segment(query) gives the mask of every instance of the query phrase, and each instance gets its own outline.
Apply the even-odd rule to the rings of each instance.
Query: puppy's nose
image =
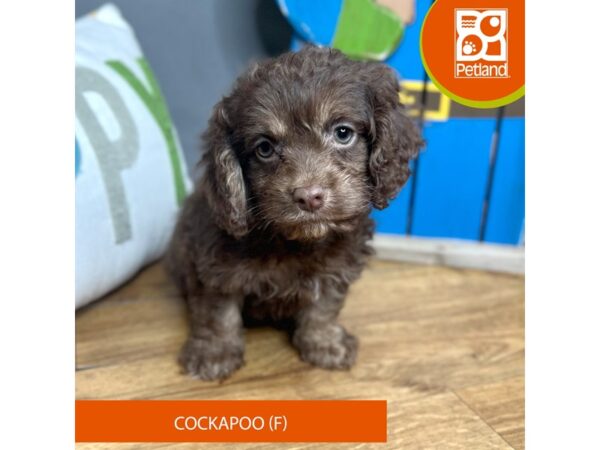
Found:
[[[296,188],[293,193],[293,198],[294,200],[300,208],[306,211],[315,211],[319,209],[324,205],[326,194],[323,188],[319,186],[311,186],[307,187]]]

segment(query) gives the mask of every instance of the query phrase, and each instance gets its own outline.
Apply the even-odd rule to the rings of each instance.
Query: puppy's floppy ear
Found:
[[[205,152],[202,160],[205,170],[201,183],[201,188],[206,197],[218,226],[236,238],[240,238],[248,232],[246,188],[241,167],[237,156],[230,143],[230,128],[223,102],[219,102],[215,107],[207,130],[203,136],[205,147]]]
[[[382,64],[373,62],[367,63],[367,83],[372,105],[371,128],[370,132],[371,140],[371,152],[369,162],[369,171],[373,187],[372,200],[373,206],[380,210],[388,206],[389,201],[396,196],[411,174],[409,162],[412,158],[416,157],[423,142],[418,129],[406,115],[405,111],[399,100],[399,82],[393,70]]]

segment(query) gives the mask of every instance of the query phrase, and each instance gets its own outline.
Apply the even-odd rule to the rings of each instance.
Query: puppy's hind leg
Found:
[[[358,339],[347,332],[345,328],[337,323],[337,317],[343,305],[347,287],[332,289],[323,290],[315,300],[301,310],[295,317],[296,327],[292,339],[293,345],[298,349],[301,359],[316,366],[327,369],[348,369],[354,364],[358,348]]]
[[[188,303],[190,311],[191,329],[188,339],[182,349],[179,360],[184,370],[195,378],[206,380],[225,379],[244,364],[244,351],[243,328],[241,316],[241,304],[242,298],[234,295],[227,295],[214,292],[201,292],[203,293],[188,296]]]

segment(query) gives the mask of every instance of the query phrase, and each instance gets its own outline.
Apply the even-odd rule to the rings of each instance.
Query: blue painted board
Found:
[[[279,7],[283,14],[293,27],[296,33],[300,36],[302,40],[311,42],[315,44],[327,46],[332,43],[335,32],[338,18],[342,8],[343,0],[319,0],[319,2],[315,2],[303,0],[278,0]]]
[[[406,26],[404,36],[399,46],[396,50],[385,62],[398,71],[402,79],[422,81],[425,75],[425,70],[421,60],[419,46],[421,25],[426,14],[429,8],[429,1],[419,0],[416,3],[416,11],[414,23]]]
[[[424,135],[428,145],[421,154],[413,220],[413,235],[425,237],[442,237],[478,240],[489,162],[489,153],[491,138],[495,124],[495,119],[491,118],[474,119],[453,118],[446,122],[430,122],[425,125]]]
[[[518,245],[523,225],[525,209],[525,150],[524,146],[525,118],[510,117],[503,120],[497,155],[494,180],[489,206],[488,218],[484,241],[489,242]]]
[[[383,210],[373,210],[372,217],[376,223],[376,230],[381,233],[396,234],[405,234],[406,232],[408,215],[408,208],[410,197],[410,193],[412,188],[413,178],[411,177],[395,199],[391,201],[388,207]]]

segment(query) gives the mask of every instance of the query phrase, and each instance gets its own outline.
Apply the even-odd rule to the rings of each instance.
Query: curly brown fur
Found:
[[[167,268],[189,304],[192,331],[179,359],[185,370],[199,379],[224,379],[243,364],[244,345],[242,311],[247,318],[276,320],[293,319],[292,343],[305,361],[329,369],[348,369],[355,361],[358,341],[336,322],[350,284],[358,278],[371,251],[367,243],[372,235],[371,207],[384,208],[410,177],[409,160],[415,157],[422,142],[418,132],[406,115],[398,99],[398,81],[392,70],[379,63],[351,61],[336,50],[308,47],[296,53],[288,53],[253,67],[237,81],[232,93],[216,105],[205,136],[204,174],[185,204],[166,257]]]

